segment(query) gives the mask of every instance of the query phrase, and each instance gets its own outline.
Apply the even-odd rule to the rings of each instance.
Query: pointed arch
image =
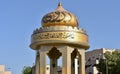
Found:
[[[71,73],[74,74],[79,74],[80,72],[80,66],[81,62],[80,59],[81,61],[81,56],[78,50],[78,49],[75,48],[71,54],[71,69],[72,67]]]
[[[57,69],[58,65],[58,63],[57,65],[59,57],[63,54],[55,47],[52,47],[48,53],[47,54],[50,59],[50,74],[56,74],[57,73]]]

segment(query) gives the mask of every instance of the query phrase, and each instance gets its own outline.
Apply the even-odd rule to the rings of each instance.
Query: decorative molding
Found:
[[[46,32],[59,31],[66,31],[77,32],[81,33],[86,34],[86,31],[84,29],[76,27],[66,26],[52,26],[48,27],[40,27],[38,30],[38,28],[33,31],[33,34],[41,33],[42,32]]]

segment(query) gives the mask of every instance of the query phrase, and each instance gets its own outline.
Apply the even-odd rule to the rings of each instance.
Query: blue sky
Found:
[[[24,66],[32,66],[34,62],[35,58],[35,51],[30,49],[29,46],[31,38],[31,35],[33,31],[35,28],[39,28],[41,25],[41,18],[47,13],[56,9],[58,2],[61,2],[64,8],[69,11],[75,14],[77,17],[79,21],[79,27],[84,28],[87,32],[89,36],[89,40],[90,46],[91,46],[89,50],[92,50],[98,48],[113,48],[120,49],[120,4],[120,0],[74,0],[0,0],[0,46],[0,64],[4,64],[6,65],[6,69],[10,68],[10,69],[12,72],[12,74],[21,74],[22,70]]]

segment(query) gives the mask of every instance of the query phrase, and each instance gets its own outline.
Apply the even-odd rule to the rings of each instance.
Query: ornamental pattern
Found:
[[[39,40],[44,39],[74,39],[74,33],[69,32],[65,33],[67,32],[55,32],[51,33],[49,32],[47,33],[40,33],[33,36],[33,40],[41,39]]]
[[[71,14],[64,11],[65,12],[56,11],[54,12],[48,13],[48,14],[44,16],[42,20],[44,23],[55,22],[69,22],[72,18]],[[67,18],[66,19],[66,17],[67,17]]]

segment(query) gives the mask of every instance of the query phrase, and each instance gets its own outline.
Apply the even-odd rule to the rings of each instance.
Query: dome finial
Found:
[[[65,11],[63,7],[62,8],[62,4],[63,3],[59,2],[57,7],[56,10],[59,11]]]
[[[62,6],[62,3],[60,2],[59,1],[58,6]]]

